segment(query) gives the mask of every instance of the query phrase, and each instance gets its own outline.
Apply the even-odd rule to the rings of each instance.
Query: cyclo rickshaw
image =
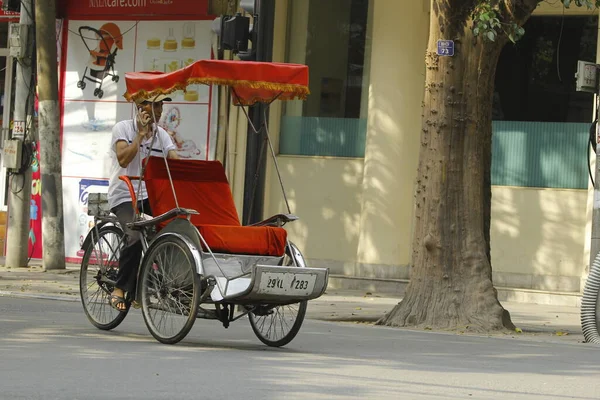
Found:
[[[137,278],[137,290],[129,299],[140,305],[145,323],[151,334],[161,343],[176,344],[188,334],[197,318],[219,320],[226,329],[231,322],[247,316],[255,334],[265,344],[276,347],[286,345],[296,336],[304,319],[308,301],[323,295],[328,283],[328,270],[324,268],[308,268],[300,250],[288,239],[284,225],[298,218],[291,213],[286,197],[288,213],[275,215],[261,222],[245,227],[240,223],[223,165],[218,161],[168,159],[165,155],[143,159],[140,177],[122,176],[128,187],[133,201],[135,218],[129,227],[142,232],[143,251]],[[125,96],[130,101],[142,96],[146,98],[185,89],[190,84],[215,84],[229,87],[234,105],[247,106],[259,101],[269,104],[275,100],[303,99],[308,93],[308,69],[305,65],[214,60],[201,60],[172,73],[146,72],[127,73],[125,77],[127,88]],[[84,311],[92,324],[103,331],[113,329],[123,321],[129,310],[119,311],[110,306],[108,299],[113,290],[119,265],[119,254],[125,242],[123,231],[114,215],[108,210],[106,194],[97,193],[88,198],[88,213],[94,216],[94,225],[84,242],[80,278],[80,292]],[[146,215],[136,207],[135,180],[145,181],[153,217]],[[268,141],[280,182],[281,178],[272,146]]]

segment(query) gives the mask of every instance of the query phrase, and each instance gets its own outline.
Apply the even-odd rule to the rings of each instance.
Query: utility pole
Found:
[[[32,0],[22,0],[21,4],[19,25],[21,36],[25,36],[20,43],[20,56],[16,56],[17,61],[12,138],[17,140],[18,146],[22,152],[22,167],[13,170],[9,181],[8,206],[9,204],[7,240],[6,266],[10,268],[25,267],[28,262],[28,245],[30,214],[30,205],[32,178],[30,152],[25,150],[31,147],[31,141],[32,113],[35,96],[35,88],[32,69],[33,40],[31,40],[32,35],[33,11]]]
[[[38,111],[40,150],[40,167],[42,190],[42,229],[43,267],[47,270],[65,268],[64,230],[62,179],[58,95],[58,80],[55,18],[56,14],[55,0],[35,1],[37,55],[38,65],[38,94],[39,98]]]
[[[268,107],[261,102],[249,107],[249,115],[253,123],[249,124],[247,136],[246,161],[243,212],[243,224],[251,224],[262,220],[263,214],[267,152],[265,132],[261,130],[259,134],[253,132],[251,125],[259,129],[268,119]],[[241,0],[240,6],[249,13],[254,15],[252,34],[252,50],[247,54],[241,53],[237,55],[241,60],[268,62],[272,60],[273,35],[275,12],[275,0]]]
[[[577,72],[575,75],[576,81],[576,91],[584,91],[594,93],[594,102],[596,106],[594,110],[594,118],[595,122],[590,129],[590,143],[596,156],[594,176],[592,180],[594,187],[592,217],[590,249],[588,273],[592,270],[592,265],[596,259],[600,250],[600,140],[600,123],[598,123],[600,108],[600,65],[578,61]],[[591,130],[592,128],[596,129],[592,134]]]
[[[592,227],[590,248],[589,271],[591,271],[592,265],[597,256],[600,249],[600,172],[600,144],[596,144],[596,160],[595,164],[594,191],[593,206],[592,217]],[[600,137],[599,123],[596,126],[596,143],[600,143],[597,141]]]

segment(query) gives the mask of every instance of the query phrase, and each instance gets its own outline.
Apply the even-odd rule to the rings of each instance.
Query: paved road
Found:
[[[78,303],[70,302],[0,297],[0,399],[126,399],[343,399],[350,398],[373,399],[600,399],[600,348],[591,345],[466,336],[307,320],[297,338],[285,348],[274,349],[263,346],[253,334],[247,320],[236,321],[227,331],[215,321],[198,320],[189,336],[177,346],[157,344],[147,331],[140,313],[136,309],[113,333],[95,330],[87,321]]]

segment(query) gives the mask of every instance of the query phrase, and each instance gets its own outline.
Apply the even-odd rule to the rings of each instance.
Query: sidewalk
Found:
[[[529,340],[556,341],[567,343],[583,343],[583,336],[581,332],[579,307],[554,306],[509,302],[502,302],[503,306],[511,313],[513,323],[524,332],[520,333],[493,335],[509,338],[519,338]],[[79,265],[69,264],[65,270],[45,271],[40,266],[12,269],[0,266],[0,296],[30,297],[72,301],[79,301]],[[375,293],[367,293],[349,290],[328,290],[323,296],[309,302],[307,317],[312,319],[356,323],[373,323],[390,310],[400,301],[400,297],[380,296]]]

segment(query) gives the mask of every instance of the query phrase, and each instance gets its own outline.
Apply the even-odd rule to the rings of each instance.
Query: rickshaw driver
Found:
[[[163,101],[172,101],[169,97],[161,95],[150,98],[140,99],[136,102],[136,119],[120,121],[112,129],[111,154],[112,169],[109,183],[108,196],[109,208],[117,217],[127,239],[127,243],[120,253],[119,266],[115,288],[109,299],[110,305],[119,311],[125,311],[127,307],[126,293],[132,294],[135,290],[137,274],[142,252],[141,233],[127,228],[127,224],[133,221],[134,213],[132,201],[127,184],[118,176],[140,176],[142,160],[150,155],[162,156],[164,151],[168,158],[178,159],[176,148],[169,135],[163,128],[156,126],[151,121],[159,121],[162,113]],[[151,215],[147,192],[144,182],[132,181],[136,195],[140,192],[137,201],[138,210],[144,214]],[[153,140],[153,132],[156,127],[157,137]],[[137,187],[141,184],[141,190]]]

